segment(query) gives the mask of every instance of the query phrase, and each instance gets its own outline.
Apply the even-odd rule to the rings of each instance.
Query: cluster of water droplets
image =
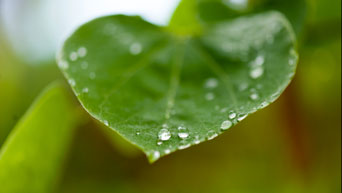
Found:
[[[205,94],[205,98],[207,101],[211,101],[215,99],[215,95],[212,91],[216,88],[218,87],[219,81],[215,78],[208,78],[205,82],[204,84],[204,88],[208,90],[209,91]]]
[[[84,47],[79,47],[76,51],[72,51],[69,55],[69,59],[72,61],[75,61],[79,59],[80,58],[84,58],[87,54],[87,49]]]

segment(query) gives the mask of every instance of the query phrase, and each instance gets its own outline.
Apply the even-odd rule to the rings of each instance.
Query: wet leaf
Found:
[[[268,12],[255,15],[240,17],[233,20],[219,22],[209,28],[203,28],[200,33],[193,33],[193,30],[185,30],[175,35],[164,28],[150,24],[137,17],[118,15],[99,18],[80,27],[66,41],[58,56],[58,64],[84,108],[94,117],[143,150],[152,162],[163,156],[180,149],[184,149],[204,141],[212,139],[244,119],[248,115],[266,106],[275,100],[284,90],[291,80],[295,72],[297,60],[294,34],[290,25],[283,15],[277,12]]]

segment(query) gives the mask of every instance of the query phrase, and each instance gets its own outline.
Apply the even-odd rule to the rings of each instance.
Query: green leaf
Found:
[[[58,57],[59,65],[81,103],[88,112],[145,152],[151,162],[178,149],[183,149],[195,144],[212,139],[240,121],[250,114],[266,106],[273,101],[282,93],[293,77],[296,68],[297,58],[294,34],[289,24],[283,15],[277,12],[270,12],[261,14],[243,17],[230,21],[218,23],[205,31],[198,37],[189,37],[175,36],[162,28],[148,23],[139,18],[119,15],[104,17],[94,20],[80,27],[65,43]]]
[[[75,112],[75,106],[70,102],[70,98],[63,87],[58,84],[53,84],[41,95],[31,107],[13,130],[3,146],[0,155],[0,176],[1,192],[8,193],[41,193],[52,192],[59,176],[61,169],[75,125],[78,119]]]

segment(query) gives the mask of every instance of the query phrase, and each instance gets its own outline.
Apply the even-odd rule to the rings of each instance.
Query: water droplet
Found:
[[[244,120],[247,116],[247,114],[239,114],[237,118],[238,121],[240,121]]]
[[[69,68],[69,66],[68,62],[64,61],[60,61],[58,64],[60,68],[63,68],[61,69],[65,70]]]
[[[158,136],[159,140],[164,141],[166,141],[170,139],[171,138],[171,134],[169,130],[165,128],[164,128],[160,130],[158,134]]]
[[[263,108],[267,106],[269,103],[267,102],[263,102],[259,107],[259,108]]]
[[[233,119],[236,118],[237,114],[235,112],[231,111],[229,113],[229,119]]]
[[[208,140],[211,140],[218,136],[218,134],[214,131],[212,130],[208,132]]]
[[[106,120],[104,120],[103,123],[107,126],[109,126],[109,122]]]
[[[88,68],[88,63],[84,61],[84,62],[81,63],[81,68],[85,70],[86,69]]]
[[[217,87],[218,85],[218,80],[215,78],[210,78],[205,81],[205,86],[204,84],[205,88],[209,88],[212,89]]]
[[[142,45],[141,44],[136,42],[137,43],[133,43],[130,47],[130,53],[133,55],[137,55],[141,53],[142,51]]]
[[[254,100],[258,100],[259,99],[259,95],[256,93],[252,93],[250,96],[251,99]]]
[[[158,159],[160,156],[160,152],[158,151],[154,151],[153,154],[153,159]]]
[[[199,144],[200,142],[199,136],[195,136],[194,144],[195,142],[195,144]]]
[[[212,93],[207,93],[205,96],[206,100],[210,101],[214,99],[215,97],[216,96]]]
[[[295,65],[297,60],[298,60],[298,56],[295,50],[296,49],[291,48],[293,49],[290,49],[290,52],[289,65]]]
[[[157,144],[159,146],[163,144],[163,142],[162,141],[158,141]]]
[[[191,146],[191,144],[184,144],[186,145],[182,145],[177,148],[180,150],[185,149]]]
[[[91,72],[89,75],[90,80],[91,79],[95,79],[96,77],[96,76],[95,72]]]
[[[75,80],[73,79],[69,79],[68,81],[70,85],[74,87],[76,84]]]
[[[76,61],[78,58],[78,54],[75,52],[71,52],[69,57],[71,61]]]
[[[260,55],[256,57],[254,61],[252,61],[250,65],[253,66],[262,66],[264,64],[265,60],[264,56]]]
[[[223,110],[222,108],[220,112],[223,113],[227,112],[228,110],[228,108],[223,108]]]
[[[80,47],[77,51],[79,57],[81,58],[85,57],[87,53],[87,49],[84,47]]]
[[[239,90],[242,91],[246,90],[248,87],[248,83],[241,83],[239,86]]]
[[[139,131],[135,134],[137,135],[140,135],[141,133]]]
[[[171,153],[171,150],[170,149],[166,149],[164,150],[165,154],[167,154]]]
[[[252,67],[251,71],[250,72],[250,77],[254,79],[260,78],[263,74],[264,72],[264,68],[261,66],[255,66],[257,67]]]
[[[179,138],[184,139],[185,139],[190,135],[188,133],[182,132],[180,133],[178,133]]]
[[[224,121],[221,125],[221,129],[223,130],[226,130],[230,128],[232,126],[232,122],[228,120]]]
[[[87,88],[83,88],[82,91],[84,93],[88,93],[89,91],[89,89]]]

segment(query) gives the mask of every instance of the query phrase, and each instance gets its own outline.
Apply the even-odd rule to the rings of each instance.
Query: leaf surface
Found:
[[[248,115],[260,109],[265,107],[279,96],[290,82],[295,72],[297,60],[294,34],[290,25],[282,14],[275,12],[267,12],[260,14],[241,17],[234,20],[219,22],[208,29],[204,27],[200,34],[181,35],[174,35],[164,28],[150,24],[137,17],[118,15],[99,18],[82,26],[68,38],[58,56],[59,65],[81,103],[88,112],[145,152],[152,163],[162,156],[204,141],[212,139],[242,120]],[[177,27],[185,25],[176,21]]]

